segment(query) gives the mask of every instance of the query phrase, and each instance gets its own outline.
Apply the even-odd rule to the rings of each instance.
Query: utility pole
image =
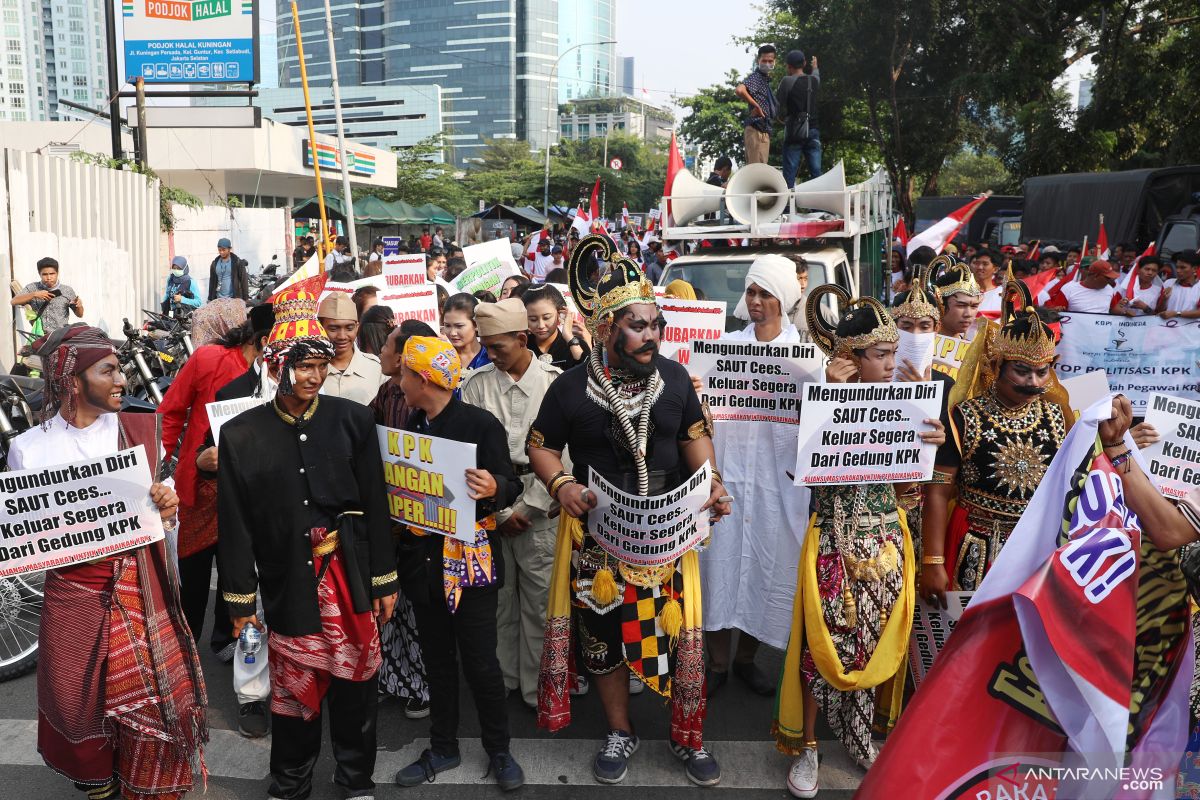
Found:
[[[123,154],[120,125],[119,92],[116,35],[116,27],[113,4],[110,0],[104,1],[106,38],[108,90],[110,94],[109,111],[112,155],[114,159],[120,159]]]
[[[616,40],[604,40],[602,41],[580,43],[561,53],[555,61],[550,72],[549,85],[550,96],[547,103],[546,143],[545,156],[544,181],[543,215],[548,217],[549,197],[550,150],[553,139],[551,131],[558,127],[552,128],[552,122],[557,116],[557,87],[555,79],[558,67],[563,57],[572,51],[585,46],[616,44]]]
[[[148,138],[146,122],[146,99],[144,78],[140,76],[136,80],[136,109],[138,128],[138,145],[137,160],[144,171],[148,166]]]
[[[333,99],[335,111],[335,120],[341,168],[344,205],[346,210],[347,225],[350,248],[356,264],[359,254],[356,237],[354,212],[349,173],[348,155],[345,140],[335,48],[330,0],[324,0],[325,14]]]
[[[604,141],[603,156],[602,163],[604,168],[608,169],[608,150],[609,132],[607,124],[606,127]],[[606,203],[606,191],[607,183],[603,182],[601,188],[601,200],[600,217],[605,219]],[[611,116],[609,122],[611,123]]]
[[[292,0],[291,5],[294,27],[300,75],[303,91],[309,136],[309,146],[314,174],[321,226],[317,239],[319,272],[324,272],[324,259],[329,249],[329,232],[327,214],[324,199],[312,110],[307,78],[306,64],[296,0]]]

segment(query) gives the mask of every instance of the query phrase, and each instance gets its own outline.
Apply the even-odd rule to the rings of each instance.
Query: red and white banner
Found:
[[[936,254],[941,252],[947,243],[951,242],[957,233],[967,222],[989,195],[985,194],[973,200],[909,239],[906,245],[906,255],[910,255],[918,248],[922,246],[930,246]]]
[[[691,342],[698,340],[715,340],[724,335],[727,309],[726,301],[705,301],[664,298],[658,301],[666,323],[660,346],[660,355],[674,359],[685,365],[689,363]]]

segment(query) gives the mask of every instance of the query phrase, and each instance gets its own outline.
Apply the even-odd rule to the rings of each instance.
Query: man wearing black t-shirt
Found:
[[[785,136],[782,157],[782,171],[789,190],[794,187],[802,156],[805,160],[810,180],[821,175],[821,145],[818,128],[817,107],[817,93],[820,83],[820,75],[816,56],[810,57],[811,66],[807,67],[804,53],[798,50],[791,50],[786,57],[787,76],[782,79],[776,92],[776,104],[780,121],[784,122]]]

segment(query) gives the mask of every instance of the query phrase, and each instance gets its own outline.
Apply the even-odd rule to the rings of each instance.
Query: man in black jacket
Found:
[[[498,589],[505,575],[500,546],[492,547],[496,511],[511,506],[523,487],[511,463],[506,430],[490,412],[463,402],[453,395],[460,381],[462,365],[456,352],[445,340],[413,335],[403,347],[400,388],[413,411],[404,428],[409,431],[476,445],[476,468],[465,471],[469,496],[476,501],[475,541],[471,543],[409,527],[401,539],[401,568],[404,593],[414,606],[420,643],[430,690],[431,728],[430,745],[416,761],[397,772],[396,784],[408,787],[433,781],[438,773],[461,765],[457,731],[459,716],[459,661],[475,701],[484,749],[489,755],[489,770],[502,790],[514,790],[524,783],[524,773],[509,752],[510,738],[503,677],[497,655],[497,625]]]
[[[210,264],[208,301],[226,297],[239,298],[246,302],[249,298],[249,285],[246,260],[239,257],[232,250],[231,240],[222,237],[218,242],[218,255]]]
[[[776,94],[776,102],[779,118],[784,124],[785,134],[782,158],[782,172],[789,189],[794,188],[801,157],[805,160],[810,180],[821,175],[821,145],[818,127],[817,104],[817,93],[820,83],[820,75],[816,55],[807,61],[801,50],[791,50],[786,57],[787,76],[781,81]]]
[[[321,746],[321,702],[327,697],[336,766],[334,780],[349,798],[374,796],[376,675],[381,659],[378,627],[391,617],[397,590],[394,549],[373,415],[364,406],[334,397],[317,397],[334,351],[315,315],[317,297],[299,288],[280,294],[275,303],[275,322],[263,358],[279,384],[273,402],[245,412],[222,427],[218,451],[219,571],[221,590],[233,618],[235,637],[248,624],[258,625],[254,604],[261,585],[264,612],[272,627],[269,634],[272,708],[271,798],[302,800],[311,794],[312,772]]]

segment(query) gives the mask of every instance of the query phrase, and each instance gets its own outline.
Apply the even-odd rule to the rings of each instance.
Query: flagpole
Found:
[[[331,9],[329,0],[324,1],[333,100],[334,104],[336,129],[341,167],[343,195],[350,248],[357,266],[358,253],[352,195],[349,176],[349,168],[342,113]]]
[[[315,180],[321,225],[318,240],[319,272],[324,272],[324,258],[328,250],[328,220],[324,199],[310,95],[307,79],[306,64],[296,0],[292,0],[291,5],[296,41],[298,60],[309,134],[309,145]]]

